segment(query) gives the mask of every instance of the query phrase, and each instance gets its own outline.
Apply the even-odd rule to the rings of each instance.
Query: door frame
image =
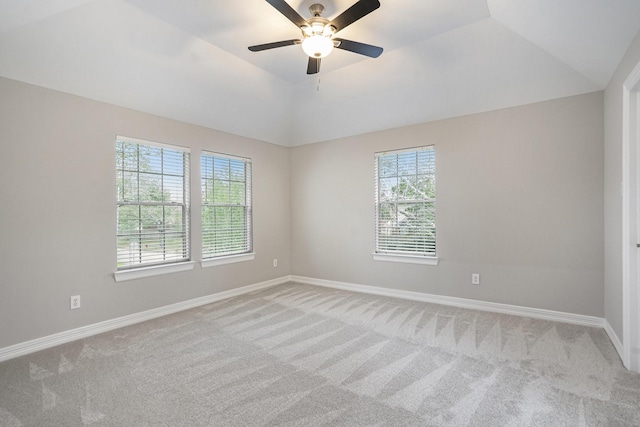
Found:
[[[640,304],[639,261],[640,250],[637,246],[640,241],[639,227],[640,215],[640,187],[638,170],[640,166],[639,156],[640,152],[640,61],[625,81],[623,88],[623,139],[622,152],[623,156],[622,175],[622,211],[623,215],[622,228],[622,270],[623,281],[622,285],[623,323],[623,353],[622,358],[626,368],[640,373]]]

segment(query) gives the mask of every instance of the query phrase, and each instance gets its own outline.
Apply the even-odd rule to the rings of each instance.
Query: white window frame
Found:
[[[182,207],[182,230],[179,234],[183,240],[183,256],[179,259],[170,259],[162,261],[150,261],[124,266],[117,266],[113,277],[117,282],[170,273],[193,269],[194,264],[191,260],[190,240],[190,148],[121,136],[116,136],[116,146],[121,142],[144,147],[152,147],[183,154],[182,193],[181,201],[172,200],[159,202],[154,201],[124,200],[123,195],[119,194],[116,201],[117,210],[125,206],[155,206],[163,208],[163,212],[166,207]],[[164,177],[170,175],[163,170],[158,174],[164,182]],[[124,164],[122,169],[117,171],[122,172],[116,179],[123,179],[124,170]],[[135,170],[131,170],[132,173],[142,173],[138,165]],[[118,239],[126,235],[120,234],[118,226],[116,233]],[[116,156],[120,154],[116,147]],[[162,257],[167,256],[164,251]],[[140,237],[143,232],[139,231]]]
[[[201,216],[202,220],[202,255],[201,266],[204,268],[227,264],[253,260],[255,256],[253,249],[252,172],[252,159],[204,150],[201,154],[201,174],[200,187],[202,198]],[[242,231],[244,235],[243,246],[239,249],[233,249],[216,252],[211,246],[215,245],[216,233],[211,229],[207,219],[209,215],[204,211],[220,209],[238,210],[240,208],[244,209]],[[229,199],[227,203],[216,203],[214,199],[216,182],[226,182],[229,188]],[[229,174],[227,178],[215,177],[214,165],[216,161],[229,161]],[[244,192],[243,200],[232,200],[231,189],[233,184],[238,185],[243,184]],[[231,175],[232,165],[237,165],[243,163],[243,180],[234,179]],[[211,170],[204,161],[212,161]]]
[[[430,265],[437,265],[439,261],[436,250],[437,250],[435,232],[435,207],[436,201],[435,197],[431,198],[425,196],[416,198],[415,195],[410,199],[383,200],[381,193],[384,185],[380,181],[386,179],[392,179],[401,180],[403,176],[408,178],[415,177],[417,183],[418,177],[429,177],[435,192],[435,145],[424,146],[376,153],[374,157],[375,177],[375,249],[373,253],[373,260],[382,261]],[[407,241],[400,238],[396,240],[383,236],[381,230],[385,228],[389,228],[389,224],[381,224],[381,205],[415,204],[422,203],[432,204],[434,210],[433,233],[433,243],[429,242],[428,246],[433,246],[433,251],[403,250],[397,250],[389,249],[388,244],[396,243],[402,245],[407,245]],[[416,170],[415,174],[402,175],[398,170],[395,175],[380,176],[380,159],[396,157],[396,162],[399,155],[406,157],[416,155]],[[429,166],[428,172],[418,173],[418,153],[429,149],[433,157],[433,164]]]

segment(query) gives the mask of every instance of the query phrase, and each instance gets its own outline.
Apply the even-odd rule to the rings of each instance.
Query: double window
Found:
[[[435,259],[436,253],[435,190],[435,151],[433,145],[410,149],[376,153],[375,157],[376,215],[376,246],[374,256],[381,260],[394,260],[412,262],[421,262],[418,257]]]
[[[116,140],[117,212],[117,265],[119,270],[181,262],[190,260],[189,246],[189,150],[186,148],[121,137]]]
[[[117,236],[117,281],[153,275],[166,271],[178,271],[193,267],[190,262],[190,152],[187,148],[124,137],[116,137]],[[251,160],[204,151],[201,156],[202,234],[202,265],[206,266],[252,259]],[[150,270],[141,267],[161,267]]]

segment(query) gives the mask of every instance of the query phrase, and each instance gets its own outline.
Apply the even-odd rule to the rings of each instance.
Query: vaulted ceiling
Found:
[[[640,0],[380,0],[381,7],[339,33],[340,37],[383,47],[385,52],[376,60],[339,49],[323,60],[320,74],[306,75],[307,58],[298,45],[254,53],[247,46],[300,37],[300,31],[265,0],[0,0],[0,76],[277,144],[293,146],[428,121],[525,104],[604,89],[633,38],[640,29]],[[352,5],[356,0],[288,0],[289,5],[307,19],[311,3],[323,3],[325,17],[331,19]]]

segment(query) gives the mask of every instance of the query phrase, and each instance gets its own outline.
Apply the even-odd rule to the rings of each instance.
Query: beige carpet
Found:
[[[625,371],[604,330],[496,314],[289,283],[82,340],[0,364],[0,426],[13,426],[525,426],[640,426],[640,375]]]

